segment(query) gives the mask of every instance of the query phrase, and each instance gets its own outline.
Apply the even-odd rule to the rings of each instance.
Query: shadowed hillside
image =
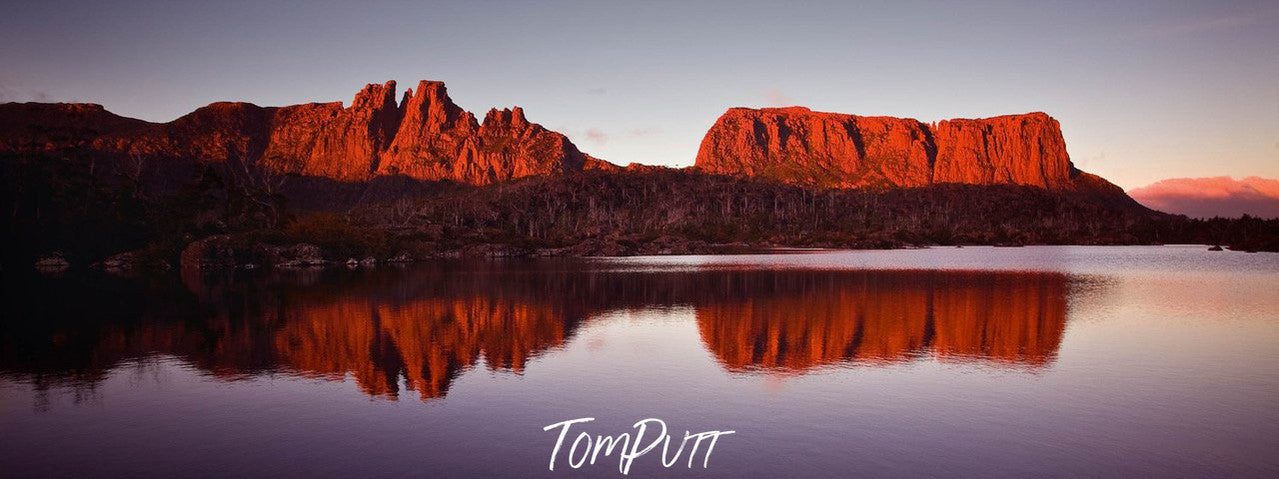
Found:
[[[784,246],[859,248],[979,244],[1133,244],[1192,243],[1225,244],[1241,249],[1279,249],[1279,220],[1241,219],[1195,220],[1148,211],[1125,196],[1096,191],[1051,191],[1030,186],[944,184],[915,188],[871,189],[823,189],[750,178],[665,169],[540,176],[482,186],[387,177],[355,184],[302,176],[277,176],[261,172],[243,172],[225,165],[174,164],[188,175],[179,183],[113,173],[106,165],[89,165],[86,159],[18,155],[1,160],[6,249],[3,263],[26,267],[41,256],[60,251],[73,265],[85,266],[121,252],[136,251],[132,261],[177,264],[179,253],[200,238],[222,238],[217,249],[192,253],[206,259],[221,253],[224,264],[276,264],[283,260],[278,250],[305,243],[319,247],[311,261],[451,255],[611,255],[716,252]]]

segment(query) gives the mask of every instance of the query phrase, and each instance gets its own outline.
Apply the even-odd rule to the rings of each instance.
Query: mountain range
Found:
[[[521,107],[488,111],[482,123],[452,102],[443,83],[424,80],[397,100],[395,81],[369,85],[357,93],[348,107],[339,102],[266,107],[236,102],[216,102],[165,124],[120,117],[95,104],[49,104],[33,103],[0,105],[0,151],[25,152],[91,151],[103,155],[165,159],[181,158],[207,162],[244,163],[280,173],[320,177],[346,182],[362,182],[381,175],[401,175],[420,180],[451,180],[473,184],[486,184],[525,176],[554,174],[594,167],[603,163],[579,151],[566,137],[527,120]]]
[[[482,121],[453,102],[443,82],[423,81],[399,95],[395,81],[364,86],[351,101],[268,107],[236,102],[215,102],[165,124],[127,118],[90,103],[0,103],[0,155],[9,238],[21,259],[73,250],[85,261],[127,249],[160,248],[167,259],[202,237],[222,235],[256,243],[235,247],[236,262],[281,260],[267,244],[328,242],[325,257],[417,251],[417,255],[468,253],[478,246],[480,254],[620,254],[705,251],[708,245],[871,247],[938,244],[1064,243],[1119,244],[1183,241],[1262,243],[1273,241],[1267,226],[1214,228],[1149,210],[1103,178],[1078,170],[1071,161],[1057,120],[1042,112],[926,123],[912,119],[817,112],[801,107],[727,110],[707,131],[692,167],[678,169],[634,164],[622,167],[582,152],[568,137],[529,120],[521,107],[488,110]],[[80,233],[87,228],[100,233],[87,238]]]
[[[397,100],[396,81],[366,85],[345,108],[340,102],[271,107],[229,102],[214,103],[167,123],[153,123],[118,116],[95,104],[8,103],[0,106],[0,152],[34,152],[90,151],[104,155],[244,163],[282,173],[325,178],[345,182],[363,182],[379,176],[403,176],[417,180],[448,180],[479,185],[525,177],[595,169],[617,171],[620,167],[581,152],[566,136],[528,121],[522,108],[489,109],[482,122],[452,101],[443,82],[421,81]],[[731,108],[706,133],[694,167],[709,173],[751,176],[825,187],[916,187],[941,183],[1026,185],[1049,189],[1116,189],[1103,180],[1075,169],[1071,162],[1057,121],[1041,112],[984,119],[959,119],[927,124],[911,119],[814,112],[802,107],[757,109]]]

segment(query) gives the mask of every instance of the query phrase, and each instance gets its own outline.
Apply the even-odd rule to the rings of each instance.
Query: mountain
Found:
[[[277,173],[319,177],[344,182],[364,182],[378,176],[402,175],[417,180],[450,180],[472,184],[487,184],[521,177],[614,167],[583,153],[565,136],[527,120],[521,107],[489,111],[481,124],[473,115],[454,104],[442,82],[422,81],[397,102],[395,81],[365,86],[345,108],[341,102],[305,104],[281,107],[262,107],[247,103],[220,102],[211,104],[168,123],[152,123],[118,116],[95,104],[0,104],[0,152],[98,154],[141,161],[180,160],[255,166]]]
[[[1244,214],[1265,218],[1279,218],[1279,180],[1256,177],[1249,177],[1239,180],[1224,176],[1207,178],[1175,178],[1162,180],[1148,186],[1131,190],[1129,194],[1140,203],[1154,209],[1198,218],[1223,217],[1238,217]]]
[[[608,255],[723,252],[782,246],[853,248],[950,245],[1213,243],[1251,250],[1279,250],[1279,220],[1197,221],[1151,211],[1105,180],[1078,170],[1071,164],[1057,121],[1042,113],[924,124],[916,120],[813,112],[805,108],[730,109],[709,129],[692,169],[634,165],[623,168],[582,153],[566,136],[529,121],[521,107],[488,110],[481,121],[451,101],[443,82],[424,81],[401,95],[394,82],[366,85],[348,105],[338,102],[269,107],[233,102],[213,103],[165,124],[120,117],[95,104],[0,104],[0,206],[4,248],[0,264],[102,265],[280,265],[472,255]]]
[[[617,171],[621,168],[583,153],[567,137],[528,120],[520,107],[488,111],[482,122],[450,100],[444,83],[424,80],[397,100],[396,82],[366,85],[347,107],[338,102],[269,107],[229,102],[214,103],[168,123],[153,123],[117,116],[94,104],[0,104],[0,152],[78,153],[130,159],[137,163],[194,161],[258,167],[271,172],[359,183],[386,176],[401,176],[417,180],[451,180],[478,186],[517,178],[595,169]],[[1124,198],[1123,192],[1101,178],[1078,171],[1071,163],[1057,121],[1042,112],[974,120],[960,119],[927,124],[911,119],[816,112],[800,107],[758,109],[734,108],[723,114],[705,136],[694,165],[707,173],[741,175],[822,187],[916,187],[942,183],[1026,185],[1052,190],[1098,191]]]
[[[1032,186],[1052,190],[1100,191],[1122,195],[1122,191],[1099,177],[1078,171],[1071,163],[1057,120],[1040,112],[983,119],[957,119],[928,124],[909,118],[871,117],[813,111],[802,107],[757,109],[731,108],[715,122],[702,141],[695,166],[709,173],[744,175],[823,187],[854,188],[918,187],[944,183],[985,185],[1004,184]]]

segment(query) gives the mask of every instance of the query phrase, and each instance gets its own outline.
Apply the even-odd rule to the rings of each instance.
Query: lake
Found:
[[[1279,477],[1279,253],[1210,252],[1203,246],[1121,247],[1044,247],[978,247],[880,251],[821,251],[750,255],[468,261],[456,260],[369,268],[230,273],[131,279],[77,275],[51,278],[5,277],[5,315],[0,358],[0,468],[5,476],[621,477],[618,452],[572,468],[587,449],[569,453],[576,434],[619,436],[647,417],[664,420],[677,448],[687,431],[735,431],[663,468],[661,446],[631,462],[628,476],[765,477],[930,476]],[[553,463],[557,432],[544,427],[584,416],[595,421],[572,424]]]

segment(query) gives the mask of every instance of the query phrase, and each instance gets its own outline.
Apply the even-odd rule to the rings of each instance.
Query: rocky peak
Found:
[[[499,110],[495,108],[490,109],[481,125],[481,130],[510,130],[521,131],[532,126],[527,120],[521,107],[516,106],[510,109],[505,109]]]
[[[362,123],[369,127],[369,136],[372,152],[380,151],[393,139],[399,128],[403,113],[396,101],[396,82],[392,80],[382,85],[369,84],[354,97],[351,106],[347,110],[356,124],[351,127],[358,128]]]
[[[397,106],[395,102],[396,82],[392,80],[381,85],[375,84],[368,84],[359,92],[355,96],[351,104],[351,109],[383,109],[389,107],[394,110]]]
[[[419,179],[446,179],[475,184],[484,184],[518,177],[581,170],[586,157],[561,134],[547,131],[527,120],[522,108],[490,109],[481,125],[472,114],[452,103],[442,82],[424,81],[418,84],[417,89],[406,94],[401,104],[402,118],[394,139],[380,154],[376,173],[384,175],[403,175]]]
[[[473,116],[456,105],[448,95],[447,90],[443,82],[422,80],[415,91],[411,90],[406,92],[403,121],[405,125],[420,132],[429,133],[435,133],[455,129],[474,129],[478,127]]]

